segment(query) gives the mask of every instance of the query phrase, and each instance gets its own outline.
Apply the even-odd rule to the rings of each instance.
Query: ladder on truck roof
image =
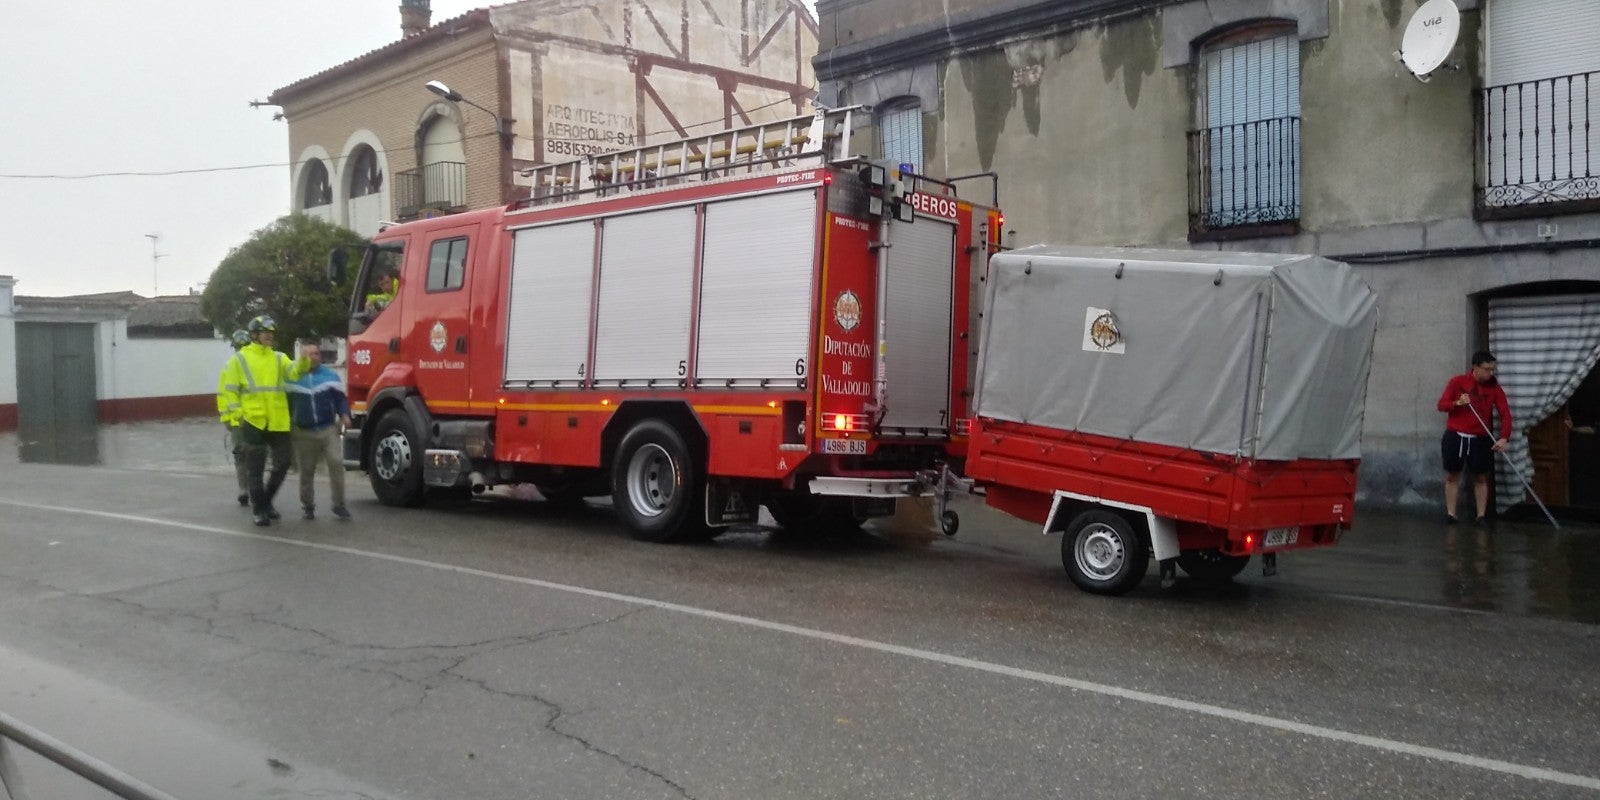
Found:
[[[521,174],[531,179],[531,197],[517,205],[539,206],[573,201],[589,195],[606,196],[624,189],[653,189],[696,180],[707,181],[768,170],[785,169],[809,164],[824,165],[849,157],[854,113],[868,110],[863,106],[853,106],[775,121],[722,130],[711,134],[599,154],[590,154],[574,160],[522,169]]]

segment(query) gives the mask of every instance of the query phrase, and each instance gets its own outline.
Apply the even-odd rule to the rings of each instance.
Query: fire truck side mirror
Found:
[[[330,283],[337,285],[342,284],[345,279],[348,256],[347,251],[342,247],[335,247],[330,252],[327,267],[327,276]]]

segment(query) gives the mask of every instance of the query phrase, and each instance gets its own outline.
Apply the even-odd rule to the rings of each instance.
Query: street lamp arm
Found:
[[[496,125],[496,132],[502,136],[509,135],[509,124],[510,120],[505,120],[496,113],[485,107],[463,97],[459,101],[485,112],[494,118]]]

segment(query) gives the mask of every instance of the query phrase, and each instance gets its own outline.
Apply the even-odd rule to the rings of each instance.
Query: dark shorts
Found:
[[[1487,436],[1464,436],[1451,431],[1445,431],[1441,441],[1441,453],[1444,470],[1450,473],[1457,473],[1464,470],[1476,474],[1486,474],[1493,469],[1493,440]]]

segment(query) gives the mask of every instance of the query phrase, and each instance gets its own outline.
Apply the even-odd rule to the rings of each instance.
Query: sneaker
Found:
[[[237,495],[237,500],[240,506],[247,506],[249,503],[249,497],[248,493],[241,493]]]
[[[1474,524],[1480,527],[1487,526],[1489,521],[1486,516],[1479,516],[1475,518]]]
[[[311,520],[315,519],[314,506],[305,506],[303,510],[303,519],[307,520]]]
[[[268,506],[265,515],[269,520],[276,520],[281,519],[281,515],[273,506]]]
[[[271,525],[271,520],[266,516],[262,514],[257,514],[252,517],[255,526],[264,527]]]
[[[1444,520],[1446,524],[1457,524],[1460,520],[1454,515],[1446,514]]]
[[[343,505],[332,507],[332,512],[334,516],[341,520],[350,520],[352,516],[351,514]]]

